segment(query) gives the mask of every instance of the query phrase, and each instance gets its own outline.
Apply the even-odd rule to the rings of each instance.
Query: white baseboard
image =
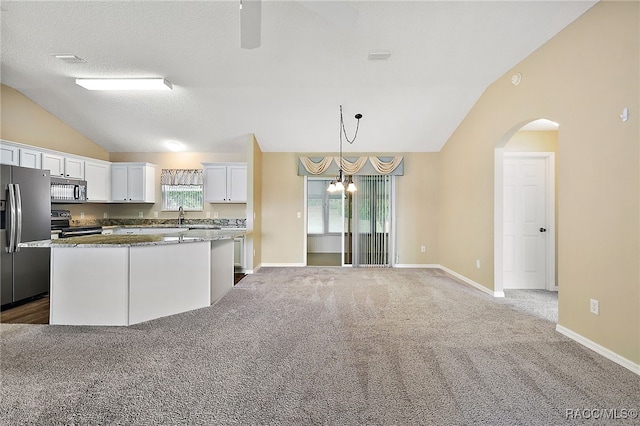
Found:
[[[490,289],[452,270],[439,264],[439,268],[449,274],[470,285],[481,291],[494,297],[505,297],[504,292],[497,292]]]
[[[637,364],[630,360],[602,346],[567,328],[557,324],[556,327],[556,331],[577,342],[610,360],[628,369],[636,374],[640,375],[640,364]]]
[[[393,268],[415,268],[436,269],[440,269],[441,267],[440,265],[436,264],[395,264],[394,263]]]

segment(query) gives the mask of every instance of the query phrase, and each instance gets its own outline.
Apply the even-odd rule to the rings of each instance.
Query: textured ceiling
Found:
[[[332,10],[304,1],[263,1],[261,47],[252,50],[240,49],[239,1],[1,1],[1,82],[18,90],[110,152],[167,151],[166,140],[182,141],[188,151],[232,152],[243,149],[248,134],[254,133],[263,151],[306,152],[334,152],[338,150],[339,105],[343,105],[348,135],[355,130],[355,113],[363,114],[357,141],[346,152],[438,152],[487,86],[591,7],[594,1],[363,1],[347,1],[347,6],[356,10],[355,20],[343,19]],[[75,77],[164,77],[173,83],[172,92],[90,92],[74,84]],[[367,60],[369,50],[389,50],[392,56],[386,61]],[[64,63],[52,54],[75,54],[88,62],[79,64]]]

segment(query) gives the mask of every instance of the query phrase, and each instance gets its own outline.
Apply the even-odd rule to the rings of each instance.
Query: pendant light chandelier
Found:
[[[359,121],[362,117],[362,114],[356,114],[355,117],[357,121],[356,129],[353,137],[351,140],[348,138],[344,124],[342,104],[340,106],[340,124],[339,135],[340,145],[339,168],[339,173],[335,180],[331,181],[327,191],[332,192],[343,191],[346,184],[346,190],[349,192],[355,192],[357,189],[353,181],[351,176],[347,176],[345,181],[343,177],[342,161],[343,163],[342,147],[343,133],[345,139],[349,144],[353,144],[357,136],[359,125]]]

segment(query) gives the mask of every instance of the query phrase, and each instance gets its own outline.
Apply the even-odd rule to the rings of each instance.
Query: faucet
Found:
[[[178,213],[178,226],[181,226],[184,220],[184,210],[182,206],[179,206]]]

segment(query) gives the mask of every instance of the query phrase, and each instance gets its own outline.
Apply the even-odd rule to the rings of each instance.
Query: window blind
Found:
[[[191,211],[199,211],[203,210],[203,169],[162,169],[161,174],[162,206],[162,210],[172,211],[176,211],[182,206],[184,210]]]

